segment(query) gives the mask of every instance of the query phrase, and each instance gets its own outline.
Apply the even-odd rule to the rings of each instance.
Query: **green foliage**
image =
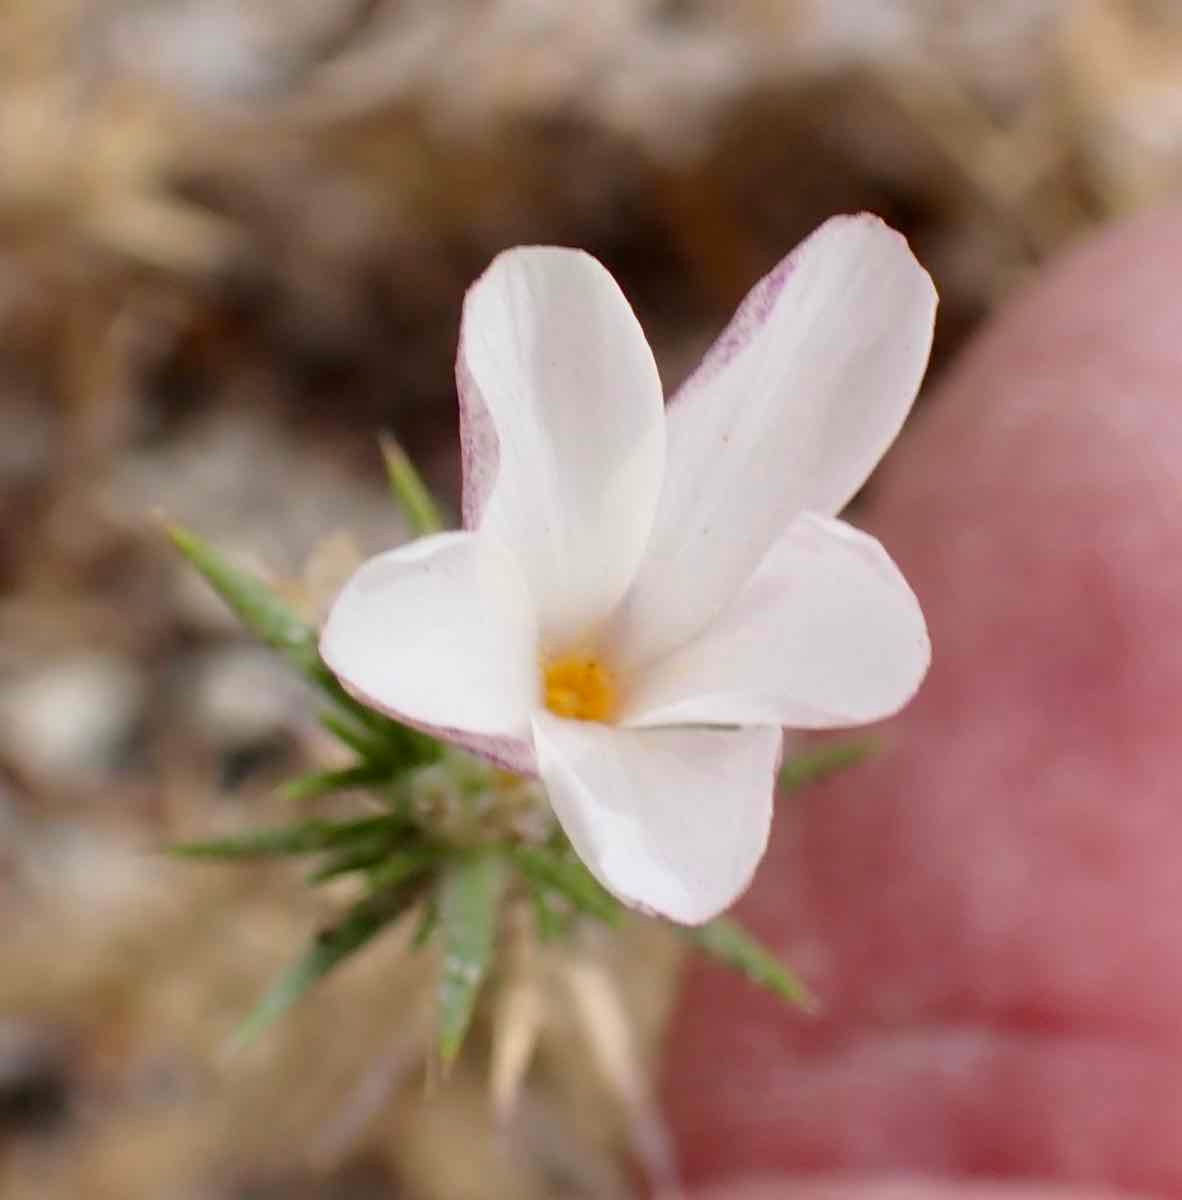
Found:
[[[177,525],[171,525],[168,530],[171,540],[184,557],[190,561],[225,601],[248,629],[273,648],[286,656],[293,666],[306,675],[314,675],[319,664],[315,630],[297,616],[275,592],[260,580],[233,565],[199,536]]]
[[[294,1004],[310,987],[343,961],[361,948],[408,907],[410,897],[403,891],[377,893],[354,904],[337,925],[318,934],[302,958],[276,981],[236,1033],[236,1043],[242,1045],[251,1041],[274,1020]]]
[[[319,867],[307,875],[307,883],[317,885],[348,874],[365,872],[370,873],[380,867],[391,857],[408,851],[394,848],[393,840],[387,835],[377,833],[366,838],[360,838],[331,856]]]
[[[368,838],[377,833],[392,837],[404,832],[405,827],[394,818],[385,816],[341,822],[313,819],[274,829],[256,829],[223,838],[177,844],[168,848],[169,852],[179,857],[196,858],[240,859],[298,855],[333,849]]]
[[[782,766],[778,780],[778,786],[781,791],[788,792],[861,763],[883,749],[880,740],[870,736],[860,738],[829,742],[790,759]]]
[[[797,1007],[809,1012],[817,1011],[817,1002],[802,981],[795,977],[779,959],[759,943],[736,922],[726,918],[719,918],[703,926],[684,929],[684,933],[693,944],[729,968],[737,970],[753,982],[767,989]]]
[[[501,900],[506,881],[505,863],[501,857],[488,852],[474,852],[457,857],[445,869],[439,890],[439,922],[444,947],[437,990],[437,1040],[441,1059],[446,1067],[456,1058],[471,1022],[478,994],[492,962]]]
[[[598,882],[572,851],[563,847],[511,846],[505,853],[512,863],[531,884],[545,892],[557,892],[579,911],[613,925],[620,920],[620,905]]]
[[[237,567],[196,534],[174,524],[167,532],[180,553],[191,562],[251,632],[285,657],[298,672],[333,701],[336,706],[374,736],[384,749],[383,762],[409,764],[434,760],[441,751],[435,740],[402,726],[356,701],[344,690],[319,656],[317,630],[302,620],[278,594],[263,581]]]
[[[412,533],[416,536],[434,534],[444,529],[446,524],[435,501],[409,457],[393,438],[383,435],[380,443],[391,493],[402,512]]]
[[[285,797],[294,801],[304,801],[337,792],[379,786],[389,781],[391,770],[387,764],[379,761],[362,763],[348,768],[308,773],[290,780],[284,784],[281,790]]]
[[[388,854],[380,861],[367,870],[367,877],[370,888],[385,889],[397,886],[438,865],[447,857],[447,851],[437,846],[424,843],[402,847]]]
[[[412,949],[419,950],[429,942],[438,927],[439,921],[439,906],[437,893],[433,890],[425,897],[419,919],[412,938]]]
[[[532,880],[529,883],[529,896],[534,915],[538,935],[541,941],[550,942],[560,938],[570,931],[572,911],[568,906],[562,906],[554,892]]]
[[[389,754],[390,747],[373,728],[367,728],[359,723],[355,718],[330,709],[322,712],[319,716],[320,725],[366,762],[385,762]]]

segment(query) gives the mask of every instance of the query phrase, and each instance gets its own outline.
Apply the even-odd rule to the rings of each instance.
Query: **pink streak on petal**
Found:
[[[462,335],[456,363],[456,378],[460,409],[460,430],[462,477],[462,515],[464,528],[472,531],[479,527],[487,499],[495,483],[499,467],[499,439],[481,392],[465,362]]]
[[[700,390],[719,374],[758,332],[773,310],[777,299],[792,271],[801,248],[799,245],[751,288],[727,326],[710,347],[697,367],[668,400],[669,405]]]
[[[702,390],[734,359],[759,332],[774,310],[778,298],[806,247],[821,229],[840,224],[872,224],[885,227],[885,222],[874,213],[861,212],[854,214],[843,214],[831,218],[801,242],[766,275],[753,286],[739,306],[728,325],[709,348],[700,363],[669,400],[669,404],[688,398]],[[851,320],[857,321],[857,313],[852,313]]]

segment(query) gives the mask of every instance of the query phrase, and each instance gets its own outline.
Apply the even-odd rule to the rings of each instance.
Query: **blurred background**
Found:
[[[670,387],[685,374],[751,284],[832,212],[870,208],[907,233],[943,297],[932,377],[986,314],[1048,256],[1092,227],[1172,194],[1182,176],[1182,10],[1163,0],[594,0],[0,0],[0,962],[0,1196],[242,1200],[630,1197],[627,1120],[575,1037],[553,1039],[508,1130],[491,1131],[479,1036],[449,1088],[424,1088],[415,1053],[424,979],[401,964],[396,937],[362,956],[245,1054],[227,1056],[226,1040],[266,983],[335,907],[331,890],[313,897],[289,871],[175,864],[157,852],[163,841],[277,819],[276,781],[330,754],[300,688],[246,638],[168,549],[152,513],[162,510],[273,577],[312,616],[356,557],[404,534],[385,493],[376,435],[393,432],[451,503],[459,486],[452,365],[462,291],[500,248],[525,241],[579,244],[607,262],[636,306]],[[657,930],[637,928],[609,963],[638,1022],[642,1060],[656,1054],[677,958]]]

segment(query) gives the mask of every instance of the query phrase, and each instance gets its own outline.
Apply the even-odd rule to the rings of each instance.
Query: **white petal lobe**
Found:
[[[930,278],[914,259],[903,238],[872,216],[835,218],[824,224],[753,290],[718,343],[669,406],[667,469],[657,520],[639,577],[615,633],[621,654],[631,662],[660,654],[697,633],[730,600],[795,514],[808,509],[828,515],[838,512],[860,487],[899,431],[919,387],[930,349],[936,298]]]
[[[320,639],[321,654],[343,685],[373,707],[412,724],[439,730],[443,736],[466,743],[467,737],[529,741],[529,715],[538,703],[540,689],[536,626],[529,594],[513,559],[500,547],[472,533],[439,534],[370,559],[354,574],[335,601]],[[505,754],[501,758],[519,762],[519,755]]]
[[[663,473],[665,424],[661,386],[652,354],[629,305],[606,269],[588,254],[563,248],[528,246],[501,254],[470,290],[465,301],[457,366],[465,463],[465,524],[498,536],[518,559],[536,605],[544,645],[560,651],[589,632],[612,609],[631,582],[653,523]]]
[[[770,723],[800,729],[852,726],[885,718],[901,708],[915,693],[930,662],[930,646],[920,605],[898,569],[876,539],[835,518],[803,514],[788,528],[738,595],[699,637],[630,679],[621,722],[639,727],[686,723],[729,724]]]
[[[605,887],[629,904],[685,924],[702,924],[726,908],[745,890],[766,847],[781,740],[780,729],[761,727],[738,730],[676,729],[631,730],[561,719],[543,711],[534,718],[534,744],[540,772],[555,812],[577,853]]]

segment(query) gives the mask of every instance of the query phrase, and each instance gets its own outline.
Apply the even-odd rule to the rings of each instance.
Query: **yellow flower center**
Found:
[[[558,716],[570,719],[601,722],[609,720],[616,706],[616,687],[611,672],[599,661],[589,654],[575,653],[550,660],[544,667],[544,690],[546,707]]]

